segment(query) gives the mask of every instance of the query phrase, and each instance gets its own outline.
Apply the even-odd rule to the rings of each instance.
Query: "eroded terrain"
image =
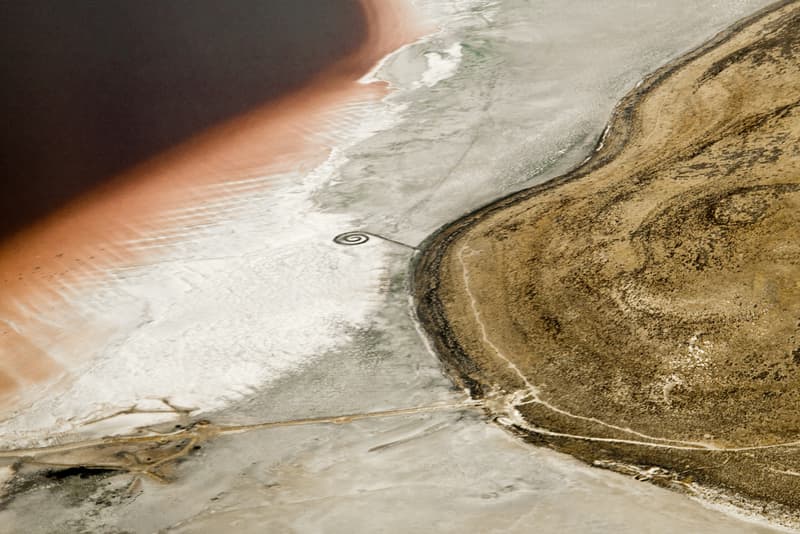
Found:
[[[451,373],[477,397],[490,399],[500,420],[529,438],[599,465],[631,473],[660,473],[652,479],[670,486],[714,488],[737,500],[745,496],[774,513],[797,513],[800,507],[800,218],[800,3],[784,2],[741,22],[702,47],[652,74],[620,103],[597,150],[580,168],[550,183],[515,194],[468,215],[434,235],[417,267],[416,286],[420,315]]]
[[[444,374],[418,331],[408,300],[408,262],[416,245],[439,226],[486,202],[563,174],[590,153],[616,102],[644,75],[765,4],[768,0],[674,1],[615,0],[592,4],[579,0],[419,0],[414,2],[441,30],[387,58],[377,75],[395,88],[385,101],[348,110],[346,123],[334,123],[346,143],[321,168],[248,181],[222,223],[184,241],[164,261],[125,268],[108,290],[71,297],[91,313],[80,325],[113,322],[114,336],[81,336],[98,360],[65,390],[3,422],[4,444],[0,467],[0,532],[220,532],[235,526],[239,533],[380,531],[505,532],[591,532],[639,533],[710,532],[774,532],[770,525],[752,523],[758,514],[733,517],[682,495],[611,472],[590,468],[567,456],[519,441],[488,421],[481,407],[504,401],[500,396],[469,402]],[[333,237],[355,230],[378,236],[356,246],[337,245]],[[662,480],[664,471],[638,473],[636,478]],[[53,324],[70,326],[69,315],[51,314]]]

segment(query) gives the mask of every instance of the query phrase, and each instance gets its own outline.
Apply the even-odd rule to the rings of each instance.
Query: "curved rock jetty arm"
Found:
[[[463,217],[430,237],[414,267],[417,312],[453,380],[481,399],[499,421],[535,443],[547,445],[591,463],[743,506],[788,522],[800,517],[800,72],[800,1],[778,3],[719,34],[712,41],[650,75],[620,102],[595,152],[581,167],[546,184],[511,195]]]

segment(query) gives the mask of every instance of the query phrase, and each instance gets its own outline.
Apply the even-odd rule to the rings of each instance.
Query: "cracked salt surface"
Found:
[[[687,0],[658,4],[635,0],[598,3],[556,0],[502,2],[417,0],[414,7],[440,31],[386,58],[371,76],[387,80],[396,91],[380,103],[352,106],[341,123],[358,134],[335,139],[340,146],[315,173],[266,177],[238,184],[247,194],[206,210],[226,212],[229,220],[187,233],[161,262],[120,272],[114,289],[82,294],[97,319],[118,332],[81,376],[81,386],[0,427],[5,436],[24,437],[119,411],[141,402],[154,412],[163,397],[182,407],[198,407],[216,422],[238,424],[368,412],[465,401],[464,393],[454,392],[418,331],[408,300],[406,273],[411,250],[376,239],[355,247],[335,245],[331,238],[345,231],[364,230],[415,245],[439,226],[491,199],[562,173],[588,155],[617,100],[646,73],[767,2],[735,0],[701,4]],[[508,532],[769,532],[769,528],[737,520],[678,495],[518,442],[471,410],[363,419],[348,424],[281,427],[219,437],[178,467],[177,481],[166,486],[147,483],[121,506],[103,508],[90,499],[76,505],[63,496],[42,490],[25,493],[0,512],[0,532],[39,532],[70,524],[92,531],[173,532],[216,532],[234,527],[237,532],[463,531]],[[108,487],[126,486],[130,479],[120,475]]]
[[[147,399],[166,397],[177,404],[213,409],[248,394],[274,377],[295,369],[345,337],[339,333],[340,325],[361,322],[380,303],[375,296],[383,279],[383,245],[343,251],[330,242],[331,230],[352,226],[350,217],[315,212],[304,190],[277,180],[262,194],[251,194],[235,219],[183,244],[188,257],[164,261],[127,272],[110,297],[106,292],[78,296],[82,306],[91,307],[101,323],[111,317],[121,335],[107,346],[91,347],[96,356],[66,391],[47,398],[0,427],[6,435],[68,431],[87,408],[113,410]]]

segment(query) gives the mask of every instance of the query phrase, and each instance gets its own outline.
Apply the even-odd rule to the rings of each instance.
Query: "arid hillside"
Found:
[[[695,492],[720,492],[740,503],[772,503],[769,514],[791,514],[800,510],[800,147],[800,3],[784,1],[717,36],[712,42],[652,74],[621,102],[597,151],[578,170],[542,186],[517,193],[464,217],[431,238],[415,270],[419,314],[454,378],[477,396],[495,400],[495,415],[526,437],[591,462]]]

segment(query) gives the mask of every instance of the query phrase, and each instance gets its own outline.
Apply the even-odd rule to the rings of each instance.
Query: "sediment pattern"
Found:
[[[547,184],[513,194],[460,219],[428,239],[414,269],[418,314],[455,381],[482,399],[500,421],[535,442],[548,445],[592,463],[630,473],[660,473],[647,479],[685,489],[710,488],[769,505],[760,511],[797,516],[800,507],[800,230],[800,2],[780,2],[723,32],[707,44],[649,76],[619,104],[594,154],[580,168]]]

